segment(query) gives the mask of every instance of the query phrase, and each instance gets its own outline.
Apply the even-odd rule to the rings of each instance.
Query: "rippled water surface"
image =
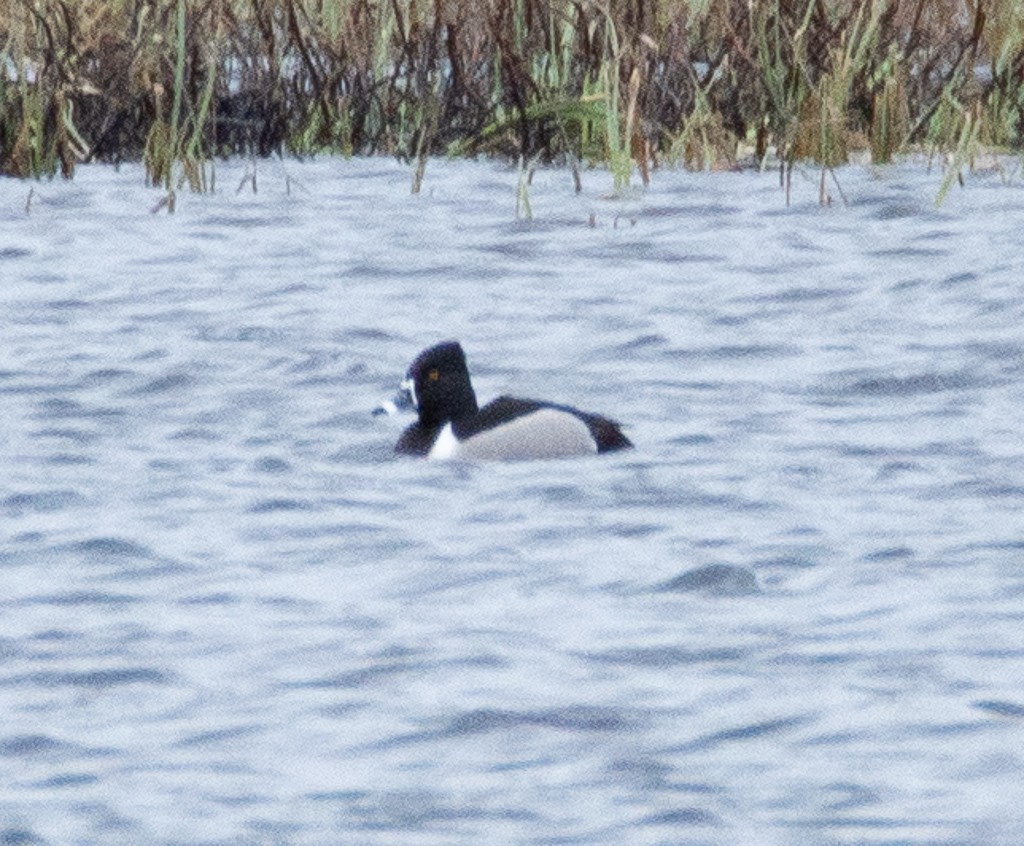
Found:
[[[409,170],[390,161],[261,162],[254,195],[243,163],[219,165],[217,194],[180,195],[176,214],[149,214],[158,197],[136,168],[83,168],[72,184],[0,181],[0,451],[0,842],[23,844],[1019,844],[1024,816],[1024,189],[978,173],[935,208],[939,176],[921,166],[838,172],[848,203],[819,208],[814,174],[797,180],[789,209],[774,174],[657,174],[643,199],[623,207],[599,198],[610,177],[587,172],[579,199],[565,171],[538,172],[531,191],[534,222],[515,222],[516,173],[490,163],[430,163],[422,196],[409,196]],[[481,400],[506,392],[566,402],[622,420],[636,451],[554,463],[467,465],[395,460],[390,451],[404,421],[370,416],[421,348],[448,337],[463,341]]]

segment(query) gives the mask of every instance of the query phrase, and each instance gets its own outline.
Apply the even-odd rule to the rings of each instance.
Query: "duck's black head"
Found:
[[[478,406],[470,379],[463,350],[457,341],[447,341],[428,348],[419,354],[409,367],[405,386],[411,393],[413,402],[418,410],[420,424],[430,428],[477,414]]]

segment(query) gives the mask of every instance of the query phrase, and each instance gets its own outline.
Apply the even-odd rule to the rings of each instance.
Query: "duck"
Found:
[[[633,444],[622,432],[620,424],[602,415],[582,411],[569,405],[502,395],[480,408],[473,389],[463,349],[459,341],[444,341],[422,351],[412,362],[398,394],[390,405],[397,409],[415,409],[419,419],[404,430],[395,447],[396,454],[434,459],[496,460],[555,459],[611,452],[632,448]]]

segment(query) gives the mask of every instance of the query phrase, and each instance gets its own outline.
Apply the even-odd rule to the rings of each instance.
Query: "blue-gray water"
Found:
[[[1024,820],[1024,189],[993,174],[974,174],[936,210],[939,175],[920,166],[838,172],[849,206],[818,207],[815,174],[798,177],[789,209],[774,174],[658,173],[638,209],[601,201],[608,174],[584,173],[587,197],[575,198],[567,172],[538,172],[532,189],[533,225],[514,222],[516,173],[489,163],[430,163],[422,196],[409,196],[410,171],[390,161],[323,161],[259,164],[258,193],[235,191],[246,165],[220,164],[215,195],[180,195],[176,215],[148,213],[158,197],[136,168],[83,167],[72,184],[0,181],[0,518],[0,842],[14,844],[1019,844]],[[459,465],[393,459],[390,451],[404,421],[371,417],[421,348],[448,337],[463,341],[481,400],[507,392],[570,403],[621,419],[638,448],[628,454],[550,463]]]

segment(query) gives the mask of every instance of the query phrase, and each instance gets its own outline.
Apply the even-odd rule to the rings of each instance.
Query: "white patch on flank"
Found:
[[[439,460],[447,460],[456,458],[461,455],[461,446],[454,433],[451,422],[449,422],[444,427],[436,439],[428,455],[428,459]]]
[[[597,452],[597,446],[587,424],[573,414],[556,409],[543,408],[475,435],[462,442],[456,440],[449,423],[441,433],[430,453],[431,458],[452,458],[486,460],[517,460],[548,459],[589,455]]]

